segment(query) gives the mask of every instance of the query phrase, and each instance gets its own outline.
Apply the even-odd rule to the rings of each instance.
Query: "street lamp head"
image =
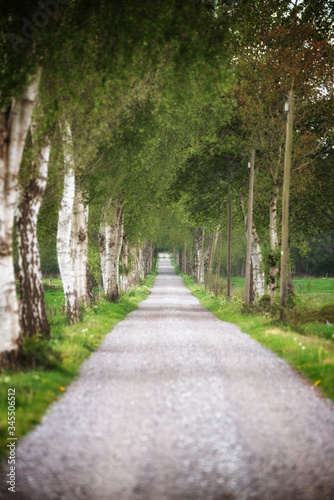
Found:
[[[287,100],[284,105],[284,111],[287,113],[289,110],[289,103]]]

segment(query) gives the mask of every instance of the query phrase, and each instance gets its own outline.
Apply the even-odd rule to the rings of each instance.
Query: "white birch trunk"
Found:
[[[145,273],[143,251],[143,247],[140,247],[138,253],[138,260],[139,278],[141,279],[145,279]]]
[[[102,221],[101,223],[98,238],[99,248],[100,252],[101,266],[102,282],[104,290],[106,290],[106,227],[105,225]]]
[[[32,81],[26,88],[22,96],[13,102],[9,114],[1,109],[0,114],[0,321],[1,325],[0,342],[0,364],[5,364],[18,350],[18,340],[20,335],[19,312],[15,283],[12,250],[12,243],[14,212],[17,200],[18,173],[23,153],[26,138],[29,128],[39,86],[40,74],[40,69]]]
[[[34,165],[29,183],[22,191],[16,213],[17,239],[19,259],[20,275],[20,319],[23,333],[31,336],[38,333],[48,336],[50,330],[47,318],[44,297],[40,259],[37,235],[37,226],[38,216],[43,196],[47,185],[48,167],[51,146],[48,140],[46,140],[46,145],[40,150],[36,161]]]
[[[251,261],[250,300],[251,304],[256,298],[260,298],[264,295],[265,287],[265,277],[264,273],[261,269],[262,263],[262,254],[256,229],[253,223],[251,238]],[[246,215],[244,199],[243,197],[240,198],[243,213],[246,231],[247,231],[247,215]]]
[[[137,247],[136,250],[135,267],[134,274],[138,284],[142,276],[142,249],[141,247]]]
[[[123,240],[120,260],[121,264],[122,271],[120,277],[120,286],[122,291],[126,291],[130,288],[129,281],[129,275],[131,270],[130,267],[129,263],[130,257],[130,251],[127,237],[123,235]]]
[[[270,267],[268,287],[268,291],[272,301],[274,302],[276,298],[276,293],[278,285],[279,267],[278,261],[279,263],[280,256],[277,256],[277,248],[279,244],[277,222],[277,207],[279,191],[279,187],[280,186],[276,185],[273,193],[270,205],[270,221],[269,230],[271,253],[269,257],[270,261]]]
[[[119,277],[119,263],[123,238],[123,204],[121,201],[113,200],[107,205],[104,215],[100,230],[99,240],[101,256],[101,260],[102,274],[105,293],[109,301],[115,301],[120,298]]]
[[[142,261],[143,259],[141,276],[144,280],[151,271],[152,267],[153,253],[153,247],[150,243],[146,242],[143,247],[142,252]]]
[[[263,296],[265,291],[265,277],[264,273],[261,269],[262,263],[262,256],[258,235],[253,225],[251,245],[251,262],[252,266],[251,273],[251,297],[257,299]]]
[[[205,233],[205,229],[203,226],[202,230],[201,243],[199,257],[199,268],[198,283],[204,285],[205,281],[205,264],[204,247]]]
[[[72,240],[72,254],[76,287],[79,304],[87,304],[89,301],[88,266],[88,235],[86,223],[88,216],[88,210],[86,214],[83,202],[82,190],[78,189],[75,197],[73,211]]]
[[[201,267],[205,268],[203,267],[205,266],[201,266],[201,253],[202,233],[202,229],[200,228],[195,228],[194,231],[194,260],[193,265],[195,281],[200,284],[200,281]]]
[[[70,325],[79,320],[79,307],[77,295],[72,249],[72,218],[75,194],[75,179],[73,153],[72,138],[69,124],[66,122],[61,128],[64,153],[64,162],[65,170],[63,195],[59,211],[57,238],[57,249],[58,263],[64,290],[67,312],[68,322]]]
[[[141,266],[142,250],[137,247],[133,248],[129,248],[127,238],[123,238],[122,255],[122,259],[121,264],[123,271],[120,278],[121,287],[122,291],[128,291],[131,287],[136,285],[139,283],[140,277]]]

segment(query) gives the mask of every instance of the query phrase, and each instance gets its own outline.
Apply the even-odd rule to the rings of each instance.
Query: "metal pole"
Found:
[[[293,114],[294,106],[293,89],[289,90],[288,100],[289,106],[287,118],[286,141],[284,164],[283,202],[282,203],[282,231],[281,254],[281,271],[280,294],[280,319],[284,320],[284,310],[286,306],[288,283],[288,266],[289,244],[289,202],[290,180],[292,145],[293,129]]]
[[[250,290],[251,278],[251,245],[253,222],[252,223],[253,215],[253,203],[254,181],[254,176],[255,154],[255,149],[251,149],[251,154],[250,168],[249,191],[248,207],[247,226],[247,250],[246,255],[245,288],[245,303],[250,303],[251,289]]]

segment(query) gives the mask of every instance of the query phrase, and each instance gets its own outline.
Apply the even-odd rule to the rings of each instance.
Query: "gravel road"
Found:
[[[70,385],[61,399],[53,405],[41,424],[19,443],[17,450],[17,493],[9,493],[2,487],[2,498],[44,500],[155,500],[334,499],[334,404],[321,396],[283,361],[239,330],[237,326],[221,321],[205,310],[186,288],[171,266],[169,259],[166,255],[160,258],[159,273],[150,296],[109,334],[96,352],[83,364],[79,378]]]

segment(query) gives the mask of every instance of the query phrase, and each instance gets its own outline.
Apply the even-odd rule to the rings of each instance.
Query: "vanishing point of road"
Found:
[[[0,497],[21,500],[217,500],[334,499],[334,405],[315,390],[282,360],[240,331],[237,326],[221,321],[204,309],[186,288],[165,254],[160,256],[159,271],[151,295],[109,333],[102,344],[83,365],[80,374],[33,432],[20,441],[17,450],[17,490],[15,494],[0,488]]]

